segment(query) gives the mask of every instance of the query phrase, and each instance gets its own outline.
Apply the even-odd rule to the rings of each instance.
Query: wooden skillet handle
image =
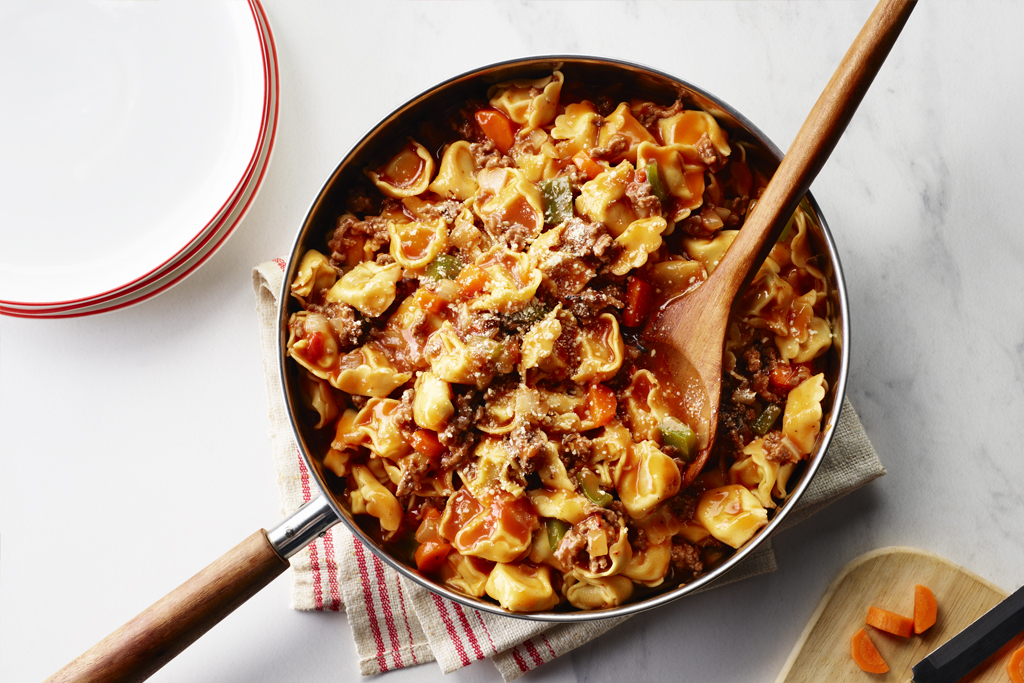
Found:
[[[48,679],[46,683],[124,683],[145,680],[234,610],[285,571],[289,565],[271,546],[265,531],[260,529],[187,581],[111,634]]]

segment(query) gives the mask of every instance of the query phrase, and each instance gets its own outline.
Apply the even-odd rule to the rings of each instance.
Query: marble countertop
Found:
[[[234,237],[204,267],[175,288],[137,307],[107,315],[62,321],[0,320],[0,680],[42,680],[251,532],[281,519],[269,444],[251,276],[254,264],[286,253],[312,198],[352,143],[393,107],[436,82],[479,65],[523,55],[562,53],[597,54],[649,64],[702,86],[736,106],[785,149],[872,7],[872,2],[735,2],[293,3],[265,0],[280,59],[281,109],[276,149],[263,189]],[[1024,234],[1019,217],[1024,143],[1019,127],[1024,101],[1023,3],[921,3],[812,190],[832,228],[844,264],[852,315],[850,397],[889,474],[774,538],[779,570],[648,612],[526,677],[560,681],[684,680],[773,682],[825,588],[843,566],[861,553],[888,545],[916,546],[941,554],[1009,590],[1024,582],[1024,455]],[[338,681],[359,679],[346,616],[289,610],[287,580],[279,579],[152,678],[156,681]],[[385,683],[442,680],[435,664],[385,674]],[[493,665],[481,661],[444,680],[499,681]]]

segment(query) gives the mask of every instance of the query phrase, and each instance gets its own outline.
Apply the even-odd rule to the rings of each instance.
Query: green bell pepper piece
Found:
[[[552,550],[556,550],[561,541],[571,526],[562,520],[550,518],[546,522],[546,527],[549,544]]]
[[[768,432],[782,412],[781,408],[777,405],[773,404],[769,404],[765,409],[754,421],[751,425],[751,429],[756,433],[762,436]]]
[[[650,162],[645,167],[648,181],[651,186],[653,194],[664,204],[669,201],[669,195],[662,180],[657,162]]]
[[[573,206],[571,186],[567,177],[562,176],[540,182],[539,186],[545,202],[545,224],[557,225],[573,217]]]
[[[674,418],[668,417],[663,420],[659,427],[664,445],[671,446],[677,450],[681,458],[688,463],[693,461],[696,454],[698,441],[696,433],[688,426]]]
[[[583,469],[578,472],[577,479],[584,494],[590,501],[599,506],[604,507],[613,500],[612,495],[600,489],[598,477],[592,471],[587,469]]]
[[[463,264],[457,257],[450,255],[438,255],[427,267],[425,271],[425,276],[430,279],[436,280],[443,279],[448,279],[453,280],[457,278],[463,268]]]

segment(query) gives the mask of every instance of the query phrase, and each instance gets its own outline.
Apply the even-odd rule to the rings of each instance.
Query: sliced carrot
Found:
[[[421,572],[428,573],[434,573],[440,569],[452,548],[451,544],[428,541],[419,545],[415,553],[415,560],[418,568]]]
[[[481,109],[475,113],[475,119],[486,136],[491,139],[502,154],[506,154],[514,144],[515,138],[511,122],[507,116],[501,112],[493,109]]]
[[[866,632],[862,627],[851,639],[851,653],[854,660],[863,671],[871,673],[885,673],[889,671],[889,668],[870,639]]]
[[[572,157],[573,162],[589,179],[593,179],[607,169],[603,167],[585,152],[581,151]]]
[[[1024,683],[1024,645],[1013,652],[1007,664],[1007,671],[1009,675],[1011,683]]]
[[[919,635],[935,624],[937,616],[937,602],[932,592],[925,586],[918,584],[915,588],[914,615],[914,632]]]
[[[590,385],[588,393],[588,406],[591,420],[596,428],[607,424],[615,417],[617,408],[617,402],[614,391],[601,383],[595,383]]]
[[[902,637],[909,637],[913,634],[914,620],[892,612],[872,606],[869,609],[866,621],[867,624],[885,632]]]
[[[429,458],[434,459],[440,458],[448,450],[438,439],[436,432],[421,429],[414,432],[411,437],[411,444],[414,450],[425,455]]]
[[[469,297],[482,290],[487,283],[489,277],[486,271],[473,264],[468,264],[462,270],[456,280],[458,286],[463,295]]]

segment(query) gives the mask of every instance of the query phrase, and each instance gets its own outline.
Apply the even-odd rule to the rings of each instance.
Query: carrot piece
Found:
[[[614,391],[601,383],[595,383],[590,385],[588,393],[588,406],[591,419],[594,423],[595,428],[608,424],[615,416],[617,407],[617,402]]]
[[[915,588],[914,617],[914,632],[919,635],[935,624],[937,616],[937,602],[932,592],[925,586],[918,584]]]
[[[851,653],[854,660],[863,671],[871,673],[885,673],[889,671],[889,668],[870,639],[866,632],[862,627],[851,639]]]
[[[644,323],[652,312],[654,301],[654,291],[652,286],[645,281],[631,275],[628,279],[627,292],[627,305],[623,315],[623,323],[628,327],[637,327]]]
[[[435,459],[439,458],[448,450],[439,440],[435,432],[421,429],[414,432],[411,437],[411,444],[414,450],[425,455],[431,459]]]
[[[438,571],[441,567],[452,548],[451,544],[428,541],[419,545],[415,553],[415,559],[418,569],[424,573],[433,573]]]
[[[1011,683],[1024,683],[1024,645],[1013,652],[1007,664],[1007,671],[1009,675]]]
[[[458,286],[463,295],[469,297],[475,294],[484,288],[488,281],[488,274],[484,270],[473,264],[469,264],[463,268],[456,280]]]
[[[605,169],[597,162],[585,152],[581,151],[572,157],[573,162],[589,179],[593,179],[602,173]]]
[[[481,109],[475,113],[475,119],[486,136],[491,139],[502,154],[506,154],[514,144],[515,140],[511,122],[507,116],[498,110],[490,109]]]
[[[867,624],[887,633],[903,637],[910,637],[913,632],[914,620],[892,612],[872,606],[869,609],[866,621]]]

